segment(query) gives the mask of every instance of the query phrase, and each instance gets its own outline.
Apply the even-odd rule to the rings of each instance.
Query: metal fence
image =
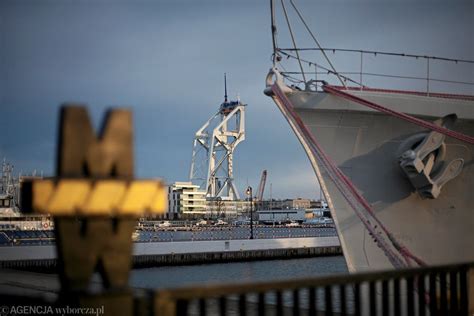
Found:
[[[157,291],[154,295],[154,307],[156,315],[326,315],[420,315],[467,315],[472,312],[473,296],[472,291],[473,283],[474,263],[465,264],[357,274],[332,276],[310,279],[292,280],[277,282],[210,286]],[[470,281],[471,295],[468,291]]]
[[[415,90],[424,91],[429,95],[433,91],[454,91],[458,93],[472,94],[474,83],[470,74],[474,69],[474,60],[467,60],[421,55],[375,51],[332,48],[279,48],[277,53],[283,57],[288,68],[292,68],[292,61],[298,60],[297,51],[306,78],[322,79],[327,81],[336,80],[338,76],[349,86],[354,86],[362,90],[367,86],[372,86],[376,83],[375,87],[399,85],[404,82],[401,86],[408,86]],[[344,70],[337,73],[314,60],[314,52],[324,52],[330,55],[336,64],[342,64]],[[281,73],[292,83],[304,82],[302,70],[294,71],[285,71]]]

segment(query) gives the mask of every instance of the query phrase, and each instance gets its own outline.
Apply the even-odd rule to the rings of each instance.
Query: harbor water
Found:
[[[130,283],[132,287],[153,289],[162,288],[173,288],[196,285],[204,285],[224,283],[251,282],[273,281],[285,279],[293,279],[313,277],[332,274],[348,273],[347,267],[343,256],[331,256],[327,257],[319,257],[295,259],[283,260],[269,260],[231,263],[208,264],[185,266],[171,266],[133,270],[131,276]]]
[[[246,262],[165,267],[133,270],[130,281],[131,285],[136,288],[158,289],[169,288],[179,288],[189,286],[206,286],[212,284],[235,284],[253,282],[260,282],[301,279],[329,275],[349,273],[343,256],[331,256],[329,257],[319,257],[283,260],[269,260]],[[227,314],[232,315],[238,315],[238,296],[229,296]],[[283,293],[283,303],[286,314],[291,314],[293,303],[292,293],[287,291]],[[266,296],[266,310],[272,315],[276,304],[276,295],[269,292]],[[316,306],[319,311],[325,311],[324,288],[318,288]],[[309,307],[309,291],[303,288],[300,292],[300,303],[302,310]],[[256,292],[246,296],[247,306],[251,310],[256,310],[258,299]],[[354,299],[352,289],[348,286],[346,305],[349,312],[353,311],[354,305]],[[333,288],[333,312],[340,313],[340,301],[338,293]],[[218,299],[208,301],[207,306],[210,314],[218,314]],[[191,314],[198,314],[198,300],[190,302],[189,310]]]

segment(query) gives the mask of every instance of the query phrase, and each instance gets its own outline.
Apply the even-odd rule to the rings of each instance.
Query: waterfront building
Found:
[[[206,213],[206,191],[200,190],[198,185],[194,185],[190,182],[176,182],[168,187],[168,210],[166,213],[166,219],[183,219],[202,218]]]
[[[310,208],[310,200],[308,199],[299,198],[295,199],[288,199],[284,201],[283,200],[282,208],[295,209],[306,209]]]
[[[207,217],[211,218],[215,218],[219,217],[224,218],[235,218],[245,213],[249,212],[250,208],[250,202],[243,200],[233,200],[221,198],[216,198],[212,199],[208,198],[206,203],[207,213]]]
[[[309,199],[297,198],[298,199],[294,199],[274,200],[276,199],[262,201],[261,203],[262,207],[260,208],[265,209],[307,209],[311,208],[311,202]]]
[[[310,208],[313,209],[325,209],[329,206],[328,205],[325,201],[321,200],[311,200],[310,203]]]

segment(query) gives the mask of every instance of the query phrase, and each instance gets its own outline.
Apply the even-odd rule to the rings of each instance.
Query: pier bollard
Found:
[[[138,218],[144,213],[163,214],[166,208],[166,194],[163,184],[160,180],[135,180],[133,176],[132,125],[132,116],[129,110],[119,109],[109,110],[102,125],[100,136],[96,136],[85,107],[72,105],[61,107],[57,149],[56,178],[32,179],[22,184],[22,210],[44,214],[50,214],[54,219],[58,265],[61,287],[58,305],[86,307],[102,307],[105,315],[134,315],[134,296],[127,284],[132,262],[132,234],[135,229]],[[91,291],[91,276],[97,272],[102,279],[102,289],[98,291]]]

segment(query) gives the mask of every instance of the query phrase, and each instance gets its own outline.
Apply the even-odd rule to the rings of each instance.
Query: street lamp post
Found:
[[[253,234],[253,201],[252,187],[250,186],[249,185],[246,191],[247,196],[249,196],[250,206],[250,239],[254,239]]]

